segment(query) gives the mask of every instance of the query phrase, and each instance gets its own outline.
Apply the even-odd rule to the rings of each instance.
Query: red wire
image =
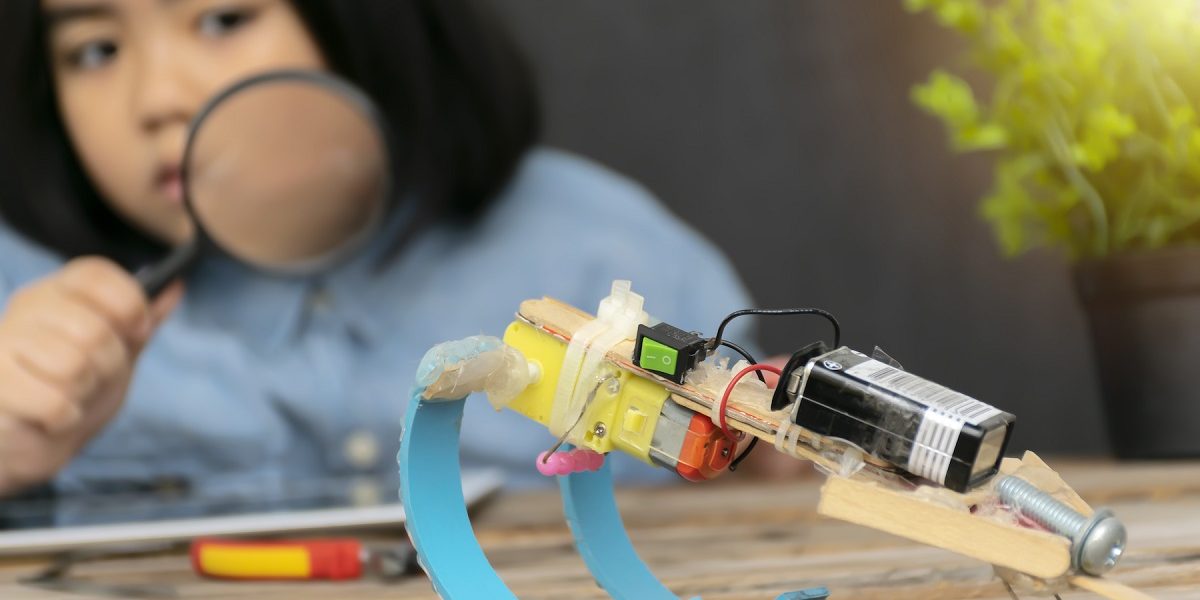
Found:
[[[718,406],[718,425],[726,436],[731,440],[735,439],[733,433],[728,426],[726,418],[726,411],[731,392],[739,381],[748,374],[757,371],[766,371],[781,377],[782,371],[777,367],[766,364],[755,364],[744,368],[732,377],[722,397]]]

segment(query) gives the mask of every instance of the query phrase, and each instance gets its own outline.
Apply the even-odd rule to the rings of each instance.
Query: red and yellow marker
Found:
[[[367,554],[362,544],[355,539],[329,539],[298,541],[241,541],[209,538],[195,540],[191,546],[191,560],[196,573],[207,577],[242,580],[350,580],[362,577]]]

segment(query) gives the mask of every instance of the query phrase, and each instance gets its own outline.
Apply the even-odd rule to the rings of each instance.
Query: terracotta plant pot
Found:
[[[1099,373],[1110,439],[1119,458],[1200,457],[1200,248],[1176,248],[1082,263],[1074,268],[1076,288],[1088,316]]]

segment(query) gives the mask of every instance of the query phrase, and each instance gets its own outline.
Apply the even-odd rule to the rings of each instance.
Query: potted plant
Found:
[[[1200,4],[1192,0],[904,0],[908,10],[930,14],[966,39],[966,61],[985,76],[986,88],[940,69],[911,91],[914,103],[944,122],[955,150],[994,152],[994,182],[979,206],[1006,255],[1015,255],[1040,246],[1061,249],[1073,263],[1076,288],[1090,324],[1111,441],[1119,457],[1200,456],[1200,118]]]

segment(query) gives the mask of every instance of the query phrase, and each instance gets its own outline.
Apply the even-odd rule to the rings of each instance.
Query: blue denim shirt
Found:
[[[394,473],[402,413],[419,359],[428,348],[442,341],[480,334],[501,335],[522,300],[549,295],[593,312],[614,279],[630,279],[652,315],[682,327],[711,333],[725,313],[750,305],[745,290],[723,254],[661,207],[643,188],[588,161],[558,150],[533,150],[494,206],[472,227],[435,226],[421,234],[384,270],[375,269],[379,247],[322,275],[300,279],[271,277],[223,259],[207,260],[189,276],[186,298],[143,353],[122,411],[53,482],[62,493],[110,490],[136,481],[181,480],[206,496],[285,496],[290,484],[359,475],[385,477]],[[545,481],[533,468],[534,457],[553,441],[545,429],[509,411],[495,413],[482,398],[469,401],[462,432],[464,466],[502,466],[517,486]],[[0,306],[15,288],[57,269],[62,262],[44,249],[0,228]],[[667,473],[630,460],[618,460],[615,469],[624,480],[657,480]]]

